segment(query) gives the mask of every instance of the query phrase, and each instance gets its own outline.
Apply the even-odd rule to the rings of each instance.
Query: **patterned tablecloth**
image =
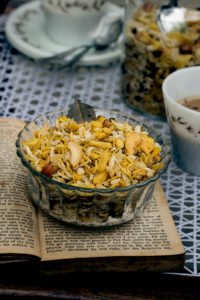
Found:
[[[77,97],[87,103],[97,107],[117,110],[131,114],[133,114],[132,109],[125,104],[120,94],[120,62],[116,62],[109,66],[100,68],[96,67],[84,68],[82,67],[75,71],[66,71],[54,72],[45,70],[44,67],[35,64],[29,59],[10,46],[5,36],[4,27],[8,16],[2,15],[0,18],[0,117],[14,117],[21,118],[27,121],[32,120],[39,115],[52,111],[64,108],[74,101],[72,100]],[[172,160],[167,171],[162,177],[162,182],[175,223],[186,251],[186,263],[183,271],[180,275],[186,274],[196,276],[200,276],[200,178],[187,174],[177,167]],[[169,140],[169,133],[167,123],[162,121],[153,120],[143,116],[141,118],[158,130]]]

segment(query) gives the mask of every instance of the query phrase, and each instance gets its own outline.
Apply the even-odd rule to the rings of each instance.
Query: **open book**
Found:
[[[61,272],[86,270],[105,271],[135,271],[139,270],[160,271],[167,271],[176,270],[182,267],[184,262],[184,250],[169,210],[161,185],[157,182],[156,188],[154,196],[146,208],[131,221],[125,224],[108,228],[95,229],[83,228],[68,225],[60,222],[48,216],[35,207],[29,195],[27,183],[27,173],[16,154],[15,142],[17,138],[18,133],[25,125],[23,121],[15,119],[0,119],[0,139],[1,143],[0,150],[0,261],[1,264],[37,259],[41,270],[49,272],[57,270]]]

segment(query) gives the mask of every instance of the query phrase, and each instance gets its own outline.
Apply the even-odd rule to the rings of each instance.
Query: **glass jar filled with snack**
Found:
[[[165,112],[162,91],[161,89],[162,83],[168,74],[178,69],[190,66],[200,65],[200,4],[199,0],[179,1],[177,7],[171,11],[164,11],[168,13],[163,18],[163,9],[167,8],[169,1],[143,0],[126,0],[126,13],[124,31],[124,59],[122,65],[122,92],[126,100],[135,110],[157,116],[165,117]]]

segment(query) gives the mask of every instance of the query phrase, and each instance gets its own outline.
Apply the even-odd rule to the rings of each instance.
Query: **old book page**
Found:
[[[19,120],[6,118],[4,119],[0,119],[0,139],[1,143],[0,150],[0,222],[0,254],[8,254],[11,259],[11,254],[24,254],[40,256],[40,252],[37,227],[37,214],[30,198],[29,200],[26,174],[25,170],[16,154],[16,148],[15,144],[19,131],[24,127],[24,122]]]
[[[178,235],[165,198],[161,185],[157,181],[156,189],[154,196],[144,211],[142,212],[132,221],[122,225],[103,229],[95,229],[81,228],[69,226],[59,222],[51,218],[40,212],[39,221],[39,225],[41,242],[42,260],[46,261],[51,260],[76,258],[80,258],[126,256],[159,256],[183,254],[184,250],[180,239]]]
[[[27,254],[42,257],[42,261],[50,261],[63,259],[78,258],[117,257],[145,257],[166,256],[183,254],[184,250],[171,216],[164,194],[159,182],[157,184],[154,196],[144,211],[142,212],[132,221],[122,225],[103,229],[92,229],[75,227],[59,222],[39,211],[38,216],[28,193],[26,172],[16,154],[16,150],[15,143],[18,133],[24,125],[24,122],[13,119],[0,119],[0,138],[1,142],[0,153],[0,165],[1,169],[0,176],[0,253],[2,257],[8,256],[8,259],[12,260],[12,254]]]

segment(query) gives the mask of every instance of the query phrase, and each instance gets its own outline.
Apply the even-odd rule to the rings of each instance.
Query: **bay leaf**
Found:
[[[96,115],[93,107],[83,102],[79,99],[75,99],[73,103],[70,106],[68,112],[68,117],[73,119],[78,123],[82,123],[86,121],[90,121],[96,119]]]

